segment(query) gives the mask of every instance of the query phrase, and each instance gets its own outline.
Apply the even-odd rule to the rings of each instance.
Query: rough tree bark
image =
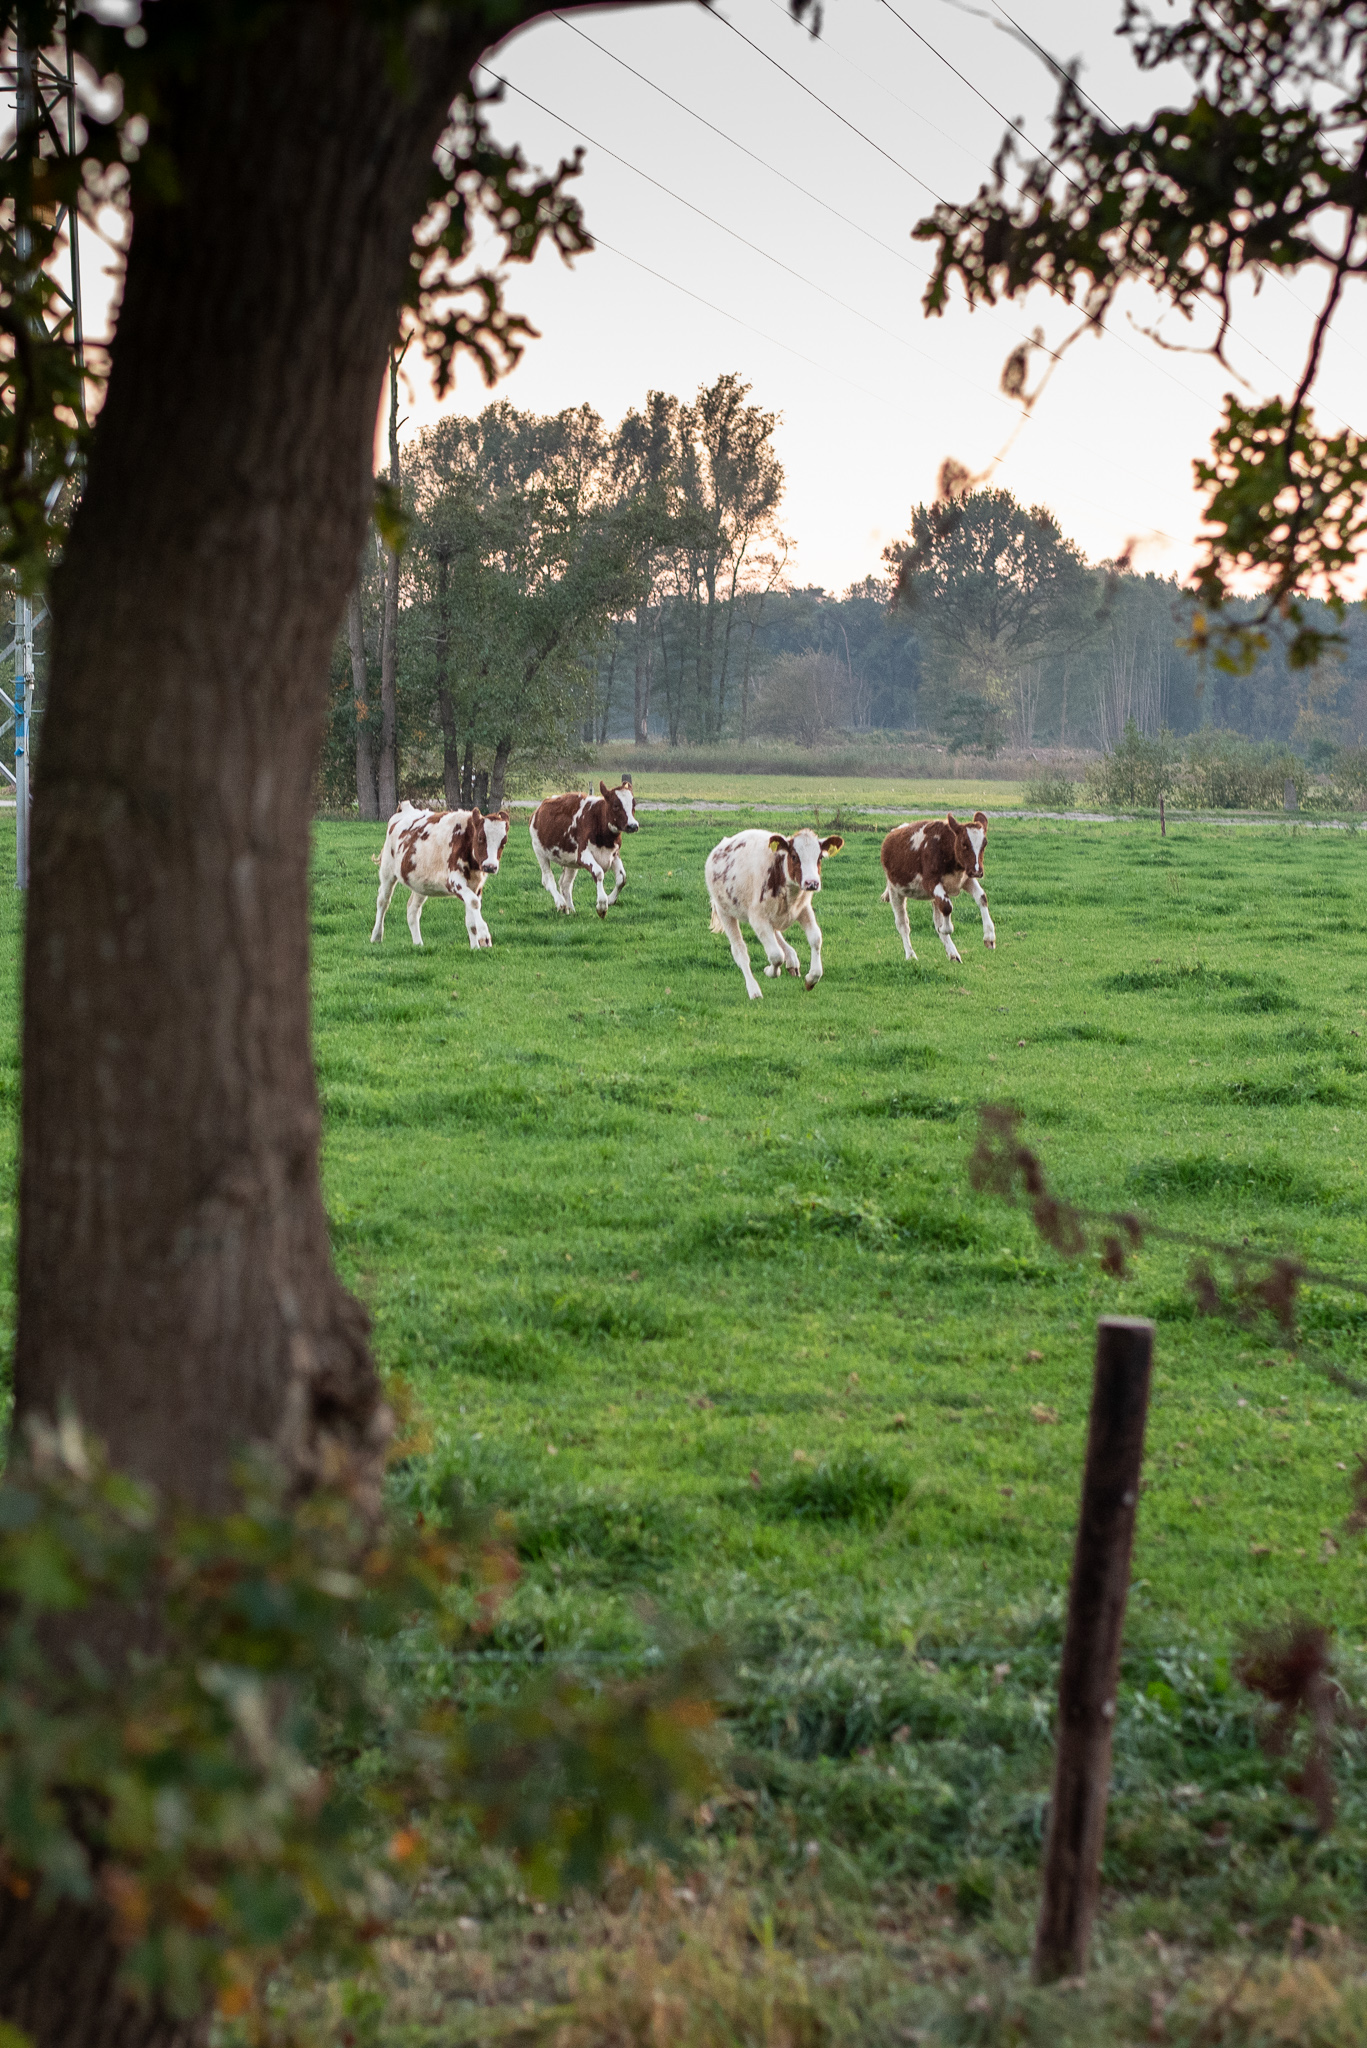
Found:
[[[323,724],[329,652],[370,512],[372,427],[415,219],[449,102],[490,37],[477,13],[415,12],[406,78],[363,9],[296,0],[250,39],[224,40],[164,112],[162,132],[178,163],[179,199],[139,199],[107,397],[64,561],[53,579],[50,708],[33,836],[26,945],[16,1421],[72,1404],[120,1466],[204,1510],[229,1504],[235,1454],[250,1441],[272,1444],[300,1488],[331,1474],[375,1491],[388,1423],[361,1308],[333,1274],[320,1184],[307,977],[309,789]],[[50,1917],[0,1891],[0,2012],[45,2048],[189,2048],[203,2029],[133,2005],[112,1987],[117,1956],[99,1908],[59,1907]]]
[[[356,778],[358,813],[361,820],[374,821],[380,817],[368,698],[368,678],[359,575],[349,595],[347,607],[347,624],[357,725],[356,738]]]
[[[337,1457],[373,1459],[385,1425],[362,1312],[333,1276],[318,1178],[318,1113],[311,1066],[307,976],[308,790],[324,714],[328,647],[352,579],[371,500],[371,431],[415,216],[448,104],[487,36],[477,16],[418,11],[406,92],[363,10],[301,0],[250,40],[223,44],[164,117],[183,197],[139,202],[107,396],[65,559],[54,578],[50,713],[35,827],[27,939],[16,1403],[18,1418],[72,1401],[121,1466],[205,1508],[228,1502],[233,1454],[247,1440],[274,1442],[305,1484]]]

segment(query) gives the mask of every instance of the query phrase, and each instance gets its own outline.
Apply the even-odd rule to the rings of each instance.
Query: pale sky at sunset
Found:
[[[1071,328],[1067,312],[1041,295],[1026,306],[926,321],[919,304],[930,255],[908,232],[937,196],[963,201],[977,190],[1010,116],[1043,143],[1055,91],[1043,63],[1003,28],[992,0],[828,0],[819,40],[790,20],[784,0],[721,0],[712,12],[689,1],[546,20],[514,37],[491,61],[515,89],[491,115],[495,133],[546,167],[584,142],[585,171],[577,186],[599,248],[569,269],[551,252],[511,274],[509,299],[543,334],[495,395],[541,412],[589,401],[611,424],[654,385],[687,396],[722,371],[737,370],[753,386],[752,401],[782,416],[776,442],[789,480],[782,521],[796,542],[789,577],[837,588],[878,568],[881,546],[905,530],[910,504],[929,497],[946,454],[982,469],[1010,435],[1017,413],[997,392],[1002,363],[1022,332],[1042,323],[1052,343]],[[1206,447],[1228,375],[1200,358],[1165,354],[1139,332],[1154,310],[1136,297],[1105,341],[1077,343],[995,477],[1027,502],[1045,501],[1093,559],[1140,538],[1136,567],[1184,570],[1198,521],[1190,461]],[[1083,85],[1111,118],[1131,118],[1186,93],[1184,79],[1143,77],[1113,35],[1115,0],[1006,0],[1019,26],[1061,59],[1083,58]],[[1291,389],[1317,285],[1306,275],[1288,286],[1274,281],[1240,307],[1235,362],[1257,392]],[[1367,369],[1367,318],[1353,299],[1332,339],[1317,408],[1327,425],[1365,424],[1359,396]],[[475,370],[463,363],[451,408],[476,412],[489,398]],[[411,394],[409,433],[437,412],[429,392]],[[835,112],[827,111],[759,52],[774,57]]]

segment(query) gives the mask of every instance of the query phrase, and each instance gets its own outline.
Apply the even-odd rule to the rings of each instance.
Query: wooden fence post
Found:
[[[1109,1786],[1119,1664],[1143,1451],[1155,1325],[1144,1319],[1115,1317],[1098,1321],[1093,1395],[1060,1678],[1056,1757],[1033,1966],[1036,1982],[1085,1975],[1097,1897]]]
[[[1165,838],[1166,832],[1165,802],[1163,793],[1160,793],[1160,836]]]

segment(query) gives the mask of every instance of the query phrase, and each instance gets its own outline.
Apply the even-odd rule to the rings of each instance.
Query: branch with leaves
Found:
[[[969,1162],[969,1179],[976,1191],[995,1194],[1014,1204],[1024,1197],[1039,1235],[1063,1256],[1074,1260],[1092,1251],[1105,1272],[1117,1278],[1126,1278],[1129,1256],[1150,1240],[1182,1246],[1196,1252],[1187,1280],[1199,1313],[1251,1324],[1261,1314],[1272,1316],[1289,1344],[1296,1336],[1296,1304],[1301,1286],[1308,1281],[1367,1296],[1367,1284],[1309,1266],[1295,1256],[1242,1244],[1233,1245],[1157,1225],[1133,1212],[1095,1210],[1070,1203],[1050,1190],[1039,1156],[1019,1138],[1020,1113],[1006,1105],[982,1105],[977,1143]]]
[[[1250,667],[1274,618],[1288,623],[1291,664],[1312,665],[1338,637],[1311,622],[1305,601],[1322,598],[1338,618],[1352,594],[1367,496],[1364,450],[1357,434],[1327,435],[1315,425],[1311,402],[1330,325],[1349,283],[1367,274],[1367,10],[1360,0],[1312,0],[1290,7],[1261,0],[1195,0],[1182,21],[1160,23],[1136,0],[1127,0],[1121,28],[1142,71],[1181,63],[1193,79],[1189,104],[1163,107],[1144,123],[1114,126],[1082,89],[1075,71],[1048,60],[1061,81],[1049,149],[1031,158],[1008,133],[988,182],[965,207],[940,205],[913,233],[938,245],[925,310],[941,314],[958,288],[972,307],[1018,298],[1042,283],[1083,317],[1058,354],[1085,332],[1101,333],[1125,285],[1145,285],[1190,326],[1203,310],[1214,316],[1214,338],[1199,346],[1231,370],[1235,293],[1240,282],[1314,271],[1323,281],[1321,302],[1293,393],[1250,408],[1230,394],[1210,460],[1195,466],[1208,503],[1196,589],[1206,609],[1194,637],[1225,668]],[[1231,617],[1224,607],[1251,575],[1261,595],[1252,619]],[[1009,359],[1002,387],[1026,403],[1028,347]]]

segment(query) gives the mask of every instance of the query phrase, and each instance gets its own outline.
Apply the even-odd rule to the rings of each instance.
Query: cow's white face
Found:
[[[970,872],[976,879],[983,874],[982,862],[982,854],[986,836],[985,828],[975,825],[965,827],[965,832],[973,854],[973,862]]]
[[[634,807],[634,793],[630,786],[623,786],[618,788],[616,794],[626,813],[627,821],[624,830],[633,831],[639,829],[639,821],[635,818]]]
[[[510,829],[508,820],[492,817],[484,820],[486,852],[482,867],[484,874],[497,874],[503,849]]]
[[[823,846],[815,831],[809,828],[803,828],[793,835],[790,844],[794,855],[801,868],[801,886],[804,891],[815,893],[821,890],[821,863]]]

